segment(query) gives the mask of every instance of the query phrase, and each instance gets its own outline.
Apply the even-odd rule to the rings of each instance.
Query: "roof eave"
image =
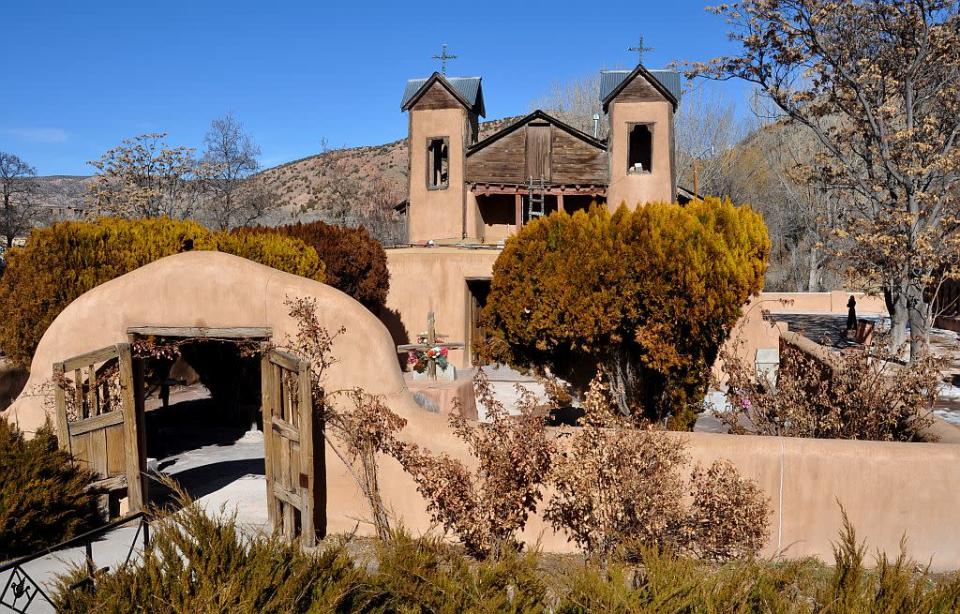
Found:
[[[672,104],[674,111],[678,108],[679,102],[675,96],[655,77],[644,67],[639,63],[607,96],[602,102],[602,110],[607,114],[609,106],[625,87],[637,77],[642,75],[646,80]]]
[[[467,148],[465,155],[469,156],[490,145],[500,139],[517,130],[524,125],[537,118],[543,119],[562,129],[576,137],[599,149],[606,151],[606,144],[575,128],[541,110],[537,109],[491,135]]]
[[[409,111],[434,83],[439,83],[462,105],[469,110],[473,110],[473,106],[457,91],[443,75],[438,72],[434,72],[407,102],[401,106],[401,111]],[[477,96],[480,101],[479,106],[483,109],[482,96],[482,92]],[[482,112],[478,114],[485,116]]]

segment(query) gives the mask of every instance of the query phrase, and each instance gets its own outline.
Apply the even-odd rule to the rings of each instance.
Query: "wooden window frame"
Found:
[[[426,174],[425,178],[426,182],[426,186],[428,190],[444,190],[448,188],[450,183],[450,138],[447,136],[434,136],[427,137],[425,149],[426,155]],[[434,185],[432,182],[433,162],[431,155],[431,147],[435,141],[442,141],[447,153],[447,175],[446,180],[442,183]]]

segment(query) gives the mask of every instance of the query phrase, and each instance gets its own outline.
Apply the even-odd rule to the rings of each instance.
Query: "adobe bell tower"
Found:
[[[409,153],[409,185],[408,242],[413,244],[433,241],[437,244],[450,244],[459,242],[466,237],[466,195],[464,172],[466,148],[476,142],[479,117],[484,115],[480,77],[448,77],[436,72],[428,78],[408,81],[400,109],[409,113],[408,149]]]
[[[609,206],[614,209],[624,202],[631,209],[648,202],[675,202],[677,195],[675,155],[674,115],[678,105],[678,97],[640,63],[631,71],[608,71],[601,74],[603,109],[609,116],[609,155],[610,173],[607,200]]]

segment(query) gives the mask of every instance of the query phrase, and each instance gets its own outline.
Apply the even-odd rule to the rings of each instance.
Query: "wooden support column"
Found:
[[[515,222],[518,232],[521,227],[523,218],[522,215],[522,195],[519,193],[515,193]]]
[[[142,396],[143,386],[142,361],[133,361],[130,343],[123,343],[116,346],[119,354],[118,362],[122,395],[123,429],[124,442],[125,470],[127,481],[129,512],[136,512],[144,509],[146,500],[145,468],[145,442]]]
[[[557,205],[558,211],[566,211],[564,204],[564,196],[562,192],[561,192],[557,194]]]

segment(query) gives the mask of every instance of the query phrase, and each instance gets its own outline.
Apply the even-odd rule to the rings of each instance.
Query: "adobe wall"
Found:
[[[769,498],[771,510],[768,540],[762,555],[795,558],[813,556],[832,563],[832,547],[841,529],[841,504],[872,555],[879,550],[897,556],[901,537],[906,534],[908,555],[922,563],[931,562],[933,571],[960,569],[960,533],[956,527],[960,514],[960,445],[826,440],[727,435],[706,433],[675,433],[687,442],[691,468],[696,463],[707,465],[718,459],[728,459],[746,476],[756,481]],[[413,481],[392,458],[381,458],[381,481],[386,506],[407,529],[418,535],[432,529]],[[465,445],[454,438],[440,417],[423,413],[410,422],[401,437],[462,460],[467,459]],[[362,517],[368,517],[364,501],[356,488],[339,478],[331,485],[328,526],[331,532],[354,531],[356,510],[364,510]],[[523,534],[525,541],[549,552],[575,552],[575,546],[545,523],[539,514],[533,514]],[[371,533],[363,524],[360,531]]]
[[[466,282],[468,278],[487,279],[491,277],[493,265],[501,250],[493,249],[472,249],[448,247],[386,249],[388,269],[390,273],[390,289],[386,303],[386,314],[382,315],[397,343],[413,343],[420,332],[425,332],[428,312],[434,311],[437,331],[447,334],[447,341],[466,341],[470,333],[469,303],[470,297]],[[470,357],[465,350],[451,350],[450,361],[458,368],[470,367]]]
[[[408,230],[410,243],[422,243],[432,239],[438,243],[453,243],[461,240],[464,232],[464,160],[467,135],[466,112],[462,107],[445,109],[415,109],[410,112],[410,127],[409,140],[410,162]],[[433,189],[427,187],[427,140],[436,137],[449,137],[448,162],[449,171],[447,188]]]
[[[383,323],[349,296],[325,284],[282,272],[224,252],[196,251],[166,257],[99,286],[77,298],[55,319],[40,341],[31,366],[30,377],[22,394],[1,416],[16,423],[27,433],[35,431],[53,411],[51,376],[54,362],[127,340],[127,328],[134,326],[211,327],[267,327],[273,330],[273,342],[282,348],[296,332],[296,322],[288,316],[289,308],[284,303],[288,298],[307,297],[316,299],[319,322],[333,333],[343,325],[347,331],[335,339],[333,350],[338,360],[329,370],[328,389],[333,390],[359,386],[375,394],[381,394],[398,407],[417,408],[396,365],[396,350]],[[392,368],[376,368],[382,364]]]
[[[763,292],[762,296],[764,300],[763,308],[773,313],[826,313],[847,314],[847,301],[852,294],[855,298],[857,303],[856,308],[858,315],[886,315],[887,311],[883,298],[878,296],[869,296],[859,292],[850,292],[842,290],[815,293],[809,292]]]
[[[631,209],[648,202],[672,202],[676,199],[673,191],[671,137],[672,116],[673,112],[671,104],[663,101],[651,102],[614,102],[610,108],[611,141],[610,156],[610,181],[607,194],[607,201],[612,210],[624,203]],[[628,126],[632,123],[653,123],[652,173],[627,173],[628,139]]]
[[[317,300],[319,321],[331,331],[346,326],[346,332],[335,340],[333,351],[338,360],[328,371],[327,389],[362,387],[369,392],[383,395],[388,406],[408,421],[400,437],[469,463],[466,446],[452,434],[445,417],[420,410],[406,388],[395,357],[394,346],[386,328],[361,305],[333,288],[226,254],[214,252],[193,252],[167,257],[100,286],[78,298],[56,319],[39,343],[27,389],[2,416],[33,431],[46,417],[42,385],[54,361],[125,340],[128,326],[151,325],[227,327],[232,326],[270,327],[281,344],[296,328],[283,303],[287,297],[312,297]],[[672,435],[687,440],[691,463],[727,458],[765,489],[773,508],[767,554],[785,551],[788,557],[817,556],[828,560],[840,527],[839,499],[867,545],[895,555],[905,532],[909,555],[922,562],[930,561],[935,571],[960,568],[960,531],[956,530],[960,500],[960,445],[816,440],[692,433]],[[327,444],[328,526],[330,533],[351,532],[358,528],[357,520],[369,517],[366,504],[352,477]],[[425,533],[434,526],[412,480],[392,459],[382,458],[380,481],[386,506],[412,533]],[[421,274],[434,272],[429,261],[414,251],[392,255],[393,268],[421,283],[424,296],[445,296],[457,293],[442,284],[453,283],[447,276],[430,285]],[[539,543],[544,551],[571,552],[574,546],[534,514],[524,534],[529,543]],[[467,273],[492,264],[496,252],[463,259],[459,266]],[[361,522],[358,532],[371,533],[372,527]]]

